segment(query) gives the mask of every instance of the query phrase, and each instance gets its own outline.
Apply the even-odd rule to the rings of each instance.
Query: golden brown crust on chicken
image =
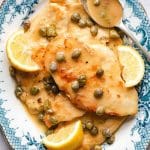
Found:
[[[133,88],[125,88],[124,83],[121,77],[121,70],[116,56],[113,51],[103,45],[99,45],[99,50],[94,48],[95,45],[93,45],[93,49],[89,48],[84,44],[75,39],[70,37],[71,38],[64,39],[64,43],[59,44],[61,45],[56,45],[55,42],[49,44],[47,52],[45,58],[45,66],[48,72],[49,70],[49,66],[52,61],[55,61],[57,51],[58,52],[64,52],[65,56],[65,62],[58,63],[58,68],[56,72],[52,74],[54,78],[60,89],[68,94],[72,103],[77,105],[78,107],[87,111],[91,111],[95,112],[98,107],[100,106],[104,108],[106,114],[115,115],[121,116],[132,115],[136,114],[137,110],[137,91]],[[77,79],[81,75],[87,75],[87,81],[86,85],[77,92],[75,92],[71,89],[71,85],[73,81]],[[81,49],[81,57],[75,62],[71,57],[72,53],[74,49]],[[104,93],[101,99],[96,99],[93,95],[95,89],[102,88]],[[96,71],[100,66],[104,71],[104,75],[100,78],[96,78]],[[59,37],[57,42],[56,38],[56,44],[60,39]]]

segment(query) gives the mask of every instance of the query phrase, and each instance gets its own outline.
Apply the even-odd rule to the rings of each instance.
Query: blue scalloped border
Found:
[[[29,134],[31,133],[28,133],[25,135],[24,136],[28,142],[27,141],[27,145],[22,145],[21,143],[21,139],[17,137],[13,136],[15,135],[15,129],[9,127],[10,121],[9,119],[5,117],[7,110],[5,110],[2,106],[3,103],[8,100],[0,99],[0,125],[3,130],[8,141],[11,147],[16,150],[28,150],[29,148],[29,146],[36,146],[36,149],[39,150],[45,150],[44,146],[40,143],[35,140],[36,139]],[[27,19],[30,14],[34,12],[33,7],[34,9],[34,5],[38,4],[39,0],[29,0],[31,1],[24,0],[20,3],[17,6],[16,1],[17,0],[8,0],[4,2],[3,1],[0,11],[0,34],[3,34],[3,23],[5,22],[5,18],[8,13],[9,15],[10,7],[13,7],[14,9],[14,10],[11,14],[11,16],[7,23],[9,23],[19,14],[24,14],[24,18],[21,19],[23,20]],[[3,94],[5,91],[1,89],[0,90],[0,94]],[[1,42],[1,38],[0,40]],[[1,52],[3,52],[2,50]]]
[[[141,114],[140,113],[144,113],[144,120],[143,120],[138,116],[136,119],[136,124],[132,129],[131,137],[133,135],[134,135],[135,130],[136,132],[137,130],[141,138],[140,142],[133,142],[135,146],[135,150],[145,150],[150,140],[150,116],[149,112],[150,108],[150,64],[148,64],[145,60],[146,66],[146,73],[143,81],[141,84],[141,86],[138,91],[140,100],[139,102],[139,115]],[[33,138],[32,138],[30,134],[24,135],[28,141],[28,145],[22,145],[21,143],[21,139],[17,137],[13,136],[15,135],[15,129],[9,127],[9,123],[10,121],[5,116],[7,112],[4,108],[1,107],[2,105],[6,100],[2,99],[0,99],[0,123],[9,142],[12,147],[17,150],[28,150],[30,144],[30,146],[35,145],[37,148],[37,150],[44,150],[44,147]],[[0,10],[0,34],[4,33],[3,32],[3,23],[5,22],[5,18],[8,13],[9,15],[10,7],[10,6],[14,8],[14,10],[11,15],[12,15],[8,23],[12,21],[18,14],[24,14],[25,18],[22,18],[23,20],[27,18],[29,14],[33,12],[33,8],[35,4],[38,4],[39,0],[32,0],[28,1],[26,0],[22,0],[22,3],[18,4],[17,6],[16,1],[17,0],[6,0],[3,4]],[[141,5],[139,5],[137,0],[126,0],[126,4],[127,3],[133,7],[135,15],[136,16],[142,20],[142,24],[135,29],[129,24],[128,20],[124,20],[124,22],[128,24],[130,29],[138,34],[138,33],[142,32],[143,36],[141,43],[147,47],[150,51],[150,24],[148,18],[147,16],[146,18],[145,12]],[[142,85],[147,85],[147,89],[148,87],[149,89],[146,94],[142,91],[146,91],[145,86]],[[1,90],[0,89],[0,94],[1,94],[5,91]]]

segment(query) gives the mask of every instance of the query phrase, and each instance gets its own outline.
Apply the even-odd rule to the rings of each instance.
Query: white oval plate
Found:
[[[12,147],[17,150],[45,150],[44,146],[40,143],[42,138],[43,134],[34,124],[30,119],[26,113],[21,103],[16,98],[14,94],[15,84],[11,78],[8,71],[9,63],[7,59],[5,50],[6,42],[8,38],[13,32],[17,30],[25,19],[32,13],[36,7],[37,11],[44,1],[40,2],[38,0],[6,0],[2,5],[0,11],[0,124],[8,141]],[[103,149],[108,150],[145,150],[150,140],[150,77],[150,65],[143,56],[145,61],[145,65],[146,69],[144,78],[139,87],[138,86],[139,100],[139,110],[137,116],[125,122],[123,126],[119,130],[116,135],[116,140],[114,144],[110,146],[106,144],[103,145]],[[143,8],[140,3],[136,0],[121,0],[125,6],[125,10],[124,23],[136,36],[143,46],[150,50],[150,24],[147,16]]]

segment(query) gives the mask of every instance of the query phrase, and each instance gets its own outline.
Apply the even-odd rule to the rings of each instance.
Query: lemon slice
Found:
[[[24,31],[22,30],[20,30],[16,32],[8,39],[6,49],[8,58],[11,64],[17,69],[28,72],[31,72],[39,70],[40,68],[32,59],[32,49],[30,45],[29,47],[29,42],[27,38],[24,37]]]
[[[118,48],[119,60],[122,66],[123,66],[122,75],[123,78],[125,82],[125,86],[128,87],[132,87],[138,84],[142,79],[144,75],[145,68],[144,66],[144,62],[142,58],[138,52],[133,48],[129,46],[118,46]]]
[[[51,150],[74,150],[78,148],[81,144],[83,139],[83,132],[82,125],[81,121],[77,121],[77,122],[70,124],[60,129],[54,133],[49,135],[43,139],[43,144],[48,148]]]

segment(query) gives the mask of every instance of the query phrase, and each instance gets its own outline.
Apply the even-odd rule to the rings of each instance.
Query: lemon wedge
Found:
[[[76,122],[68,125],[62,128],[61,128],[54,133],[49,135],[43,139],[43,143],[48,149],[53,150],[74,150],[78,148],[82,143],[83,137],[83,133],[82,124],[80,120]]]
[[[24,36],[24,31],[22,30],[20,30],[16,32],[8,39],[6,47],[7,55],[9,60],[12,65],[13,66],[17,69],[28,72],[31,72],[39,70],[40,68],[32,59],[32,50],[30,45],[29,47],[29,41]]]
[[[119,60],[121,64],[123,67],[122,72],[122,76],[125,82],[125,86],[128,87],[132,87],[138,84],[142,79],[144,75],[145,68],[144,66],[144,62],[142,58],[138,52],[133,48],[129,46],[125,46],[121,45],[123,46],[118,46],[118,50]]]

